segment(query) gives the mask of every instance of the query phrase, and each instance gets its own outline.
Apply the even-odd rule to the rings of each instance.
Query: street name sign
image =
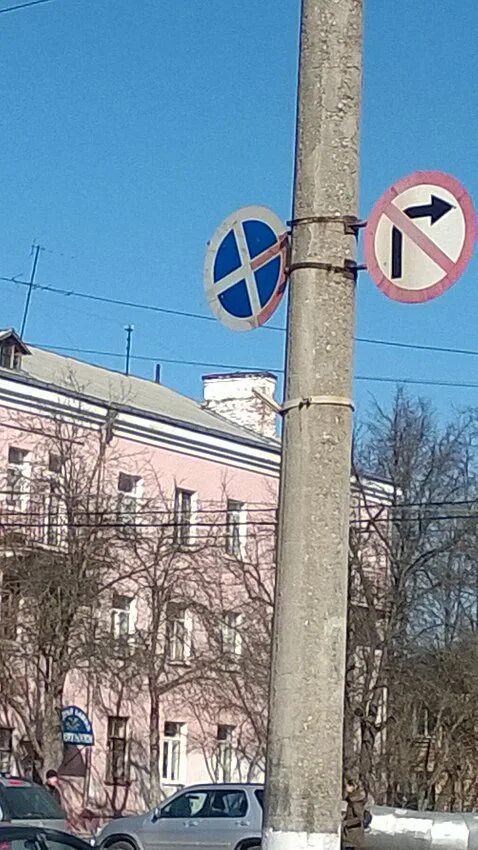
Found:
[[[62,723],[62,731],[63,743],[78,746],[94,746],[94,735],[91,722],[85,712],[77,706],[70,705],[63,708],[61,713]]]

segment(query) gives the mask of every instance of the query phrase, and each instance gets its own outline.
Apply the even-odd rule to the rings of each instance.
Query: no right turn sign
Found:
[[[455,282],[463,272],[473,253],[476,237],[476,216],[470,196],[457,180],[441,172],[416,172],[393,185],[377,202],[367,223],[364,242],[365,258],[368,272],[379,289],[392,299],[404,302],[419,303],[440,295]]]

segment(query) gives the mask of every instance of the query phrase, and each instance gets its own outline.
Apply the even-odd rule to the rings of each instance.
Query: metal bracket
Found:
[[[333,405],[347,407],[353,411],[354,407],[353,403],[350,399],[341,396],[325,395],[304,397],[287,401],[281,406],[273,399],[266,396],[258,390],[253,390],[254,395],[261,400],[278,415],[283,415],[293,408],[299,408],[297,409],[307,408],[313,405]]]
[[[290,410],[296,408],[300,409],[309,407],[313,405],[329,405],[347,407],[354,411],[354,406],[352,400],[346,397],[331,395],[321,395],[319,396],[312,396],[293,399],[284,403],[279,411],[283,414],[286,413]]]
[[[296,270],[311,268],[343,274],[355,281],[356,281],[356,276],[358,271],[367,269],[365,265],[360,265],[352,260],[345,260],[343,266],[339,266],[329,263],[318,261],[309,260],[299,262],[291,263],[286,270],[287,275]]]
[[[299,224],[330,223],[343,223],[344,227],[344,232],[349,235],[357,235],[358,230],[365,227],[368,221],[364,220],[359,220],[356,216],[348,215],[333,215],[329,216],[308,216],[296,218],[286,222],[287,225],[292,228]]]

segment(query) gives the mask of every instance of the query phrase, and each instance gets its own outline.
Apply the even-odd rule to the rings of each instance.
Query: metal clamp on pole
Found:
[[[330,263],[326,263],[321,261],[309,260],[291,263],[286,270],[288,275],[292,272],[297,270],[313,268],[342,274],[350,278],[351,280],[356,281],[357,272],[366,268],[364,265],[358,265],[355,261],[346,259],[343,266],[338,266]]]
[[[303,397],[300,399],[294,399],[284,403],[283,405],[278,404],[275,400],[265,395],[261,392],[257,390],[253,390],[253,394],[267,405],[275,414],[282,415],[290,410],[290,409],[308,407],[315,404],[320,405],[334,405],[348,407],[353,411],[354,407],[353,402],[346,397],[329,395]]]
[[[346,407],[350,408],[353,412],[354,407],[352,400],[346,397],[330,395],[322,395],[318,396],[314,396],[304,397],[287,401],[281,406],[280,411],[281,414],[285,414],[290,410],[296,408],[301,409],[305,407],[307,408],[313,405],[330,405]]]
[[[292,228],[300,224],[308,225],[318,223],[343,223],[344,227],[344,232],[347,234],[356,235],[358,230],[365,227],[368,221],[364,220],[359,220],[356,216],[350,215],[317,216],[313,215],[296,218],[286,222],[289,227]]]

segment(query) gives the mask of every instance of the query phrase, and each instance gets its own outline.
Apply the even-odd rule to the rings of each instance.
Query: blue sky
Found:
[[[0,16],[2,47],[0,197],[0,276],[29,276],[31,242],[42,243],[36,282],[209,315],[203,294],[202,273],[205,245],[220,221],[237,207],[254,203],[267,205],[284,219],[290,218],[298,35],[299,0],[173,0],[57,0]],[[365,0],[365,30],[360,212],[365,218],[375,200],[393,181],[417,169],[446,171],[458,178],[478,199],[478,52],[476,48],[478,5],[475,0],[399,0]],[[245,334],[229,332],[216,322],[185,319],[47,294],[34,293],[26,338],[39,344],[123,352],[125,323],[134,323],[133,353],[162,361],[164,383],[198,397],[201,374],[214,369],[167,364],[167,358],[239,364],[253,368],[282,367],[284,334],[264,329]],[[447,294],[425,305],[400,305],[385,298],[362,272],[357,290],[357,336],[478,350],[476,256],[464,276]],[[401,350],[357,343],[356,374],[478,383],[478,358]],[[418,389],[445,410],[478,402],[478,389],[449,389],[424,386]],[[2,326],[20,325],[25,290],[2,282]],[[388,385],[361,381],[354,388],[360,411],[372,394],[385,401],[392,391]],[[135,374],[152,377],[154,364],[134,360]],[[121,369],[121,359],[84,356],[93,361]],[[271,322],[284,325],[283,307]],[[0,0],[0,10],[14,3]]]

